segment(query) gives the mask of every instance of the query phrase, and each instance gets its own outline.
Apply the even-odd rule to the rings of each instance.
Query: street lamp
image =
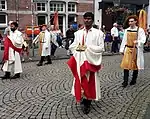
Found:
[[[120,5],[120,0],[113,0],[113,3],[115,7],[121,6]]]

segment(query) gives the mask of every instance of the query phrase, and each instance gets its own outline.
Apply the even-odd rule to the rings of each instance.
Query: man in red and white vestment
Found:
[[[98,73],[102,67],[101,66],[102,57],[102,53],[104,50],[104,33],[100,30],[93,28],[92,26],[94,19],[94,14],[90,12],[88,12],[83,15],[83,19],[85,26],[84,28],[75,32],[75,38],[73,43],[69,47],[73,54],[73,55],[67,63],[69,66],[73,74],[74,78],[74,80],[72,88],[72,94],[76,97],[76,101],[80,103],[83,108],[83,113],[88,114],[90,111],[90,107],[92,99],[93,100],[98,100],[101,98],[100,83],[100,79],[98,75]]]
[[[20,73],[22,73],[22,67],[20,57],[20,53],[22,49],[22,46],[24,41],[22,35],[22,33],[16,29],[18,29],[18,23],[16,22],[12,22],[10,27],[11,31],[7,35],[4,42],[4,46],[3,63],[2,69],[5,73],[5,75],[0,78],[5,79],[9,79],[10,77],[10,74],[13,69],[14,73],[14,76],[10,78],[12,78],[13,79],[18,78],[20,77]]]

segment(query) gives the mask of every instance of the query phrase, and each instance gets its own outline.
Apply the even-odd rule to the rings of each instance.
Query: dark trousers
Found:
[[[112,47],[111,51],[114,53],[119,52],[119,50],[118,46],[119,42],[118,37],[114,37],[114,39],[112,43]]]
[[[67,38],[66,41],[65,49],[68,50],[69,50],[69,44],[70,46],[69,41],[71,41],[71,45],[74,41],[74,38]]]
[[[51,59],[50,55],[46,56],[45,58],[45,56],[41,56],[41,58],[39,62],[40,64],[44,64],[43,63],[46,57],[47,62],[50,63],[52,62]]]
[[[57,47],[53,42],[51,45],[51,55],[54,56],[55,52],[57,48]]]
[[[52,63],[50,55],[49,55],[47,56],[46,57],[47,63]]]
[[[43,64],[45,57],[46,56],[41,56],[41,58],[39,62],[39,64]]]
[[[125,69],[124,70],[124,81],[128,82],[129,72],[129,70]],[[138,74],[138,70],[133,70],[132,79],[132,81],[136,81]]]

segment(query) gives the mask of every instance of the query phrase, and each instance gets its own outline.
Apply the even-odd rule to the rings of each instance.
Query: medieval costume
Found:
[[[48,61],[44,64],[52,64],[51,57],[50,58],[51,50],[51,44],[50,43],[52,38],[52,34],[47,30],[44,31],[41,31],[38,36],[34,39],[33,43],[35,43],[35,45],[38,41],[39,45],[39,54],[41,57],[41,58],[38,64],[36,65],[38,66],[42,66],[43,62],[46,56],[47,60]]]
[[[84,28],[75,32],[75,38],[73,43],[69,47],[73,54],[73,55],[68,62],[67,62],[73,74],[74,78],[72,89],[71,93],[76,97],[76,101],[79,102],[81,101],[82,97],[82,95],[85,96],[85,99],[83,99],[85,104],[85,106],[89,106],[91,104],[91,100],[98,100],[101,98],[100,83],[100,79],[98,75],[99,70],[101,69],[102,53],[104,50],[104,36],[103,32],[99,30],[92,27],[87,32],[86,28]],[[90,111],[86,111],[85,114],[86,114]]]
[[[22,35],[22,33],[20,31],[16,30],[14,31],[10,31],[9,35],[7,35],[7,37],[5,39],[4,44],[4,48],[3,63],[4,63],[2,67],[2,69],[5,73],[6,74],[2,77],[0,78],[5,79],[10,78],[10,73],[12,70],[12,69],[14,70],[14,74],[16,74],[11,78],[18,78],[20,77],[20,73],[22,73],[22,67],[20,57],[20,53],[22,49],[22,46],[24,41]]]
[[[132,81],[131,80],[130,85],[134,85],[136,82],[136,81],[138,74],[138,70],[140,69],[144,69],[144,63],[143,46],[144,42],[145,44],[146,38],[145,33],[143,29],[139,27],[135,26],[137,27],[133,28],[130,27],[126,29],[124,35],[120,49],[120,52],[125,54],[124,55],[121,63],[121,68],[125,69],[124,70],[124,81],[122,85],[124,86],[122,87],[126,87],[128,83],[129,70],[133,70],[133,74]],[[133,43],[135,42],[136,39],[137,44]]]

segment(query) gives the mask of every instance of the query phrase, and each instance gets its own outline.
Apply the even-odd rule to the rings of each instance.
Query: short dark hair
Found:
[[[94,22],[94,14],[91,12],[86,12],[83,16],[84,18],[89,17],[91,17]]]
[[[12,22],[11,25],[13,24],[14,26],[18,28],[18,23],[16,22]]]

